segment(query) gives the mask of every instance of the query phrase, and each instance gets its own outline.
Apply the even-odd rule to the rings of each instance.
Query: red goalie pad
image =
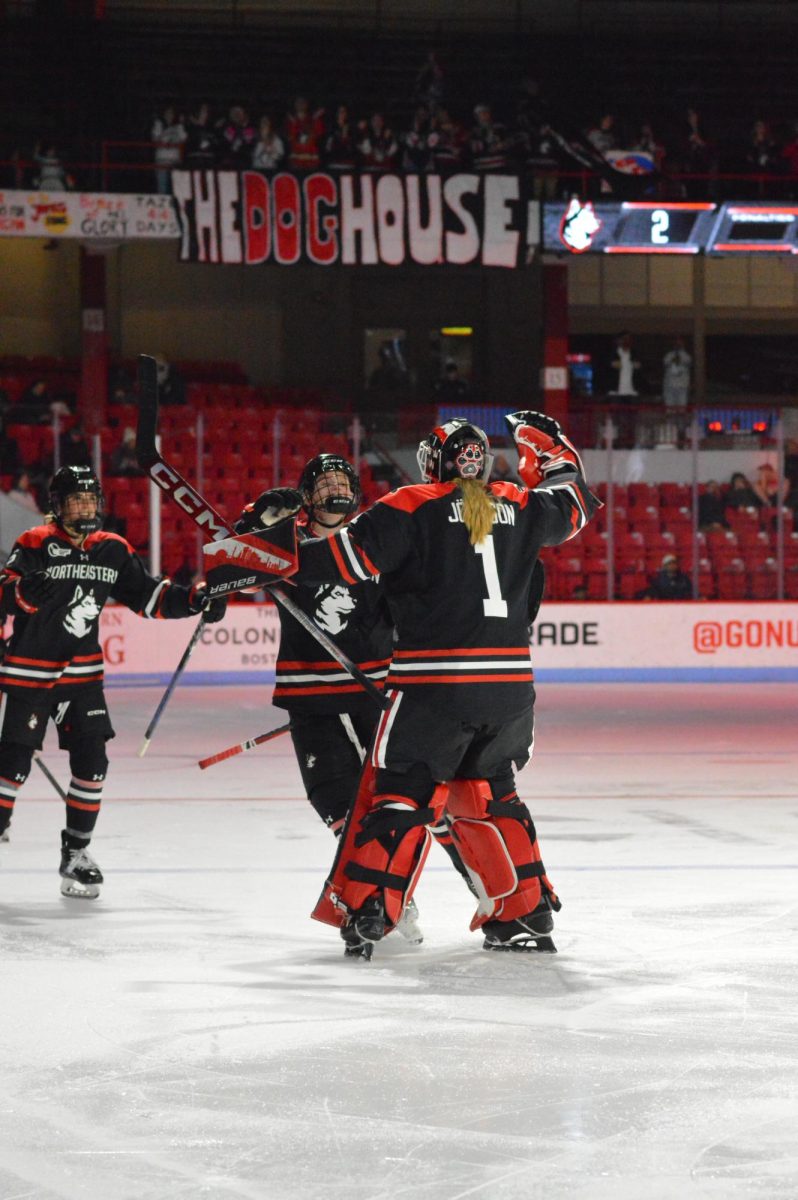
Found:
[[[294,574],[298,568],[297,534],[294,519],[288,519],[272,527],[211,542],[203,547],[204,572],[210,596],[219,596],[246,588],[266,586]]]
[[[447,818],[454,841],[478,892],[479,905],[471,923],[472,931],[491,919],[509,920],[532,912],[540,901],[542,887],[549,893],[555,912],[560,908],[559,902],[545,874],[532,822],[527,809],[514,794],[497,802],[487,780],[457,780],[449,784],[450,796],[447,808]]]
[[[440,818],[446,794],[446,788],[438,786],[428,808],[420,809],[416,803],[406,797],[374,793],[375,769],[368,763],[364,768],[355,802],[347,818],[331,873],[312,915],[314,919],[339,927],[346,923],[350,913],[360,908],[370,896],[379,890],[384,898],[387,930],[394,928],[412,895],[427,856],[431,839],[426,824]]]

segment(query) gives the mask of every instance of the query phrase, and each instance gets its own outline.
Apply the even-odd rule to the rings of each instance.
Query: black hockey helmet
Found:
[[[304,467],[298,485],[298,490],[302,493],[305,510],[311,520],[319,510],[343,518],[357,511],[361,502],[361,487],[359,478],[353,466],[342,456],[334,453],[322,452],[310,460]],[[314,504],[312,500],[313,493],[321,477],[336,472],[345,475],[351,487],[351,496],[330,495],[319,503]]]
[[[61,467],[52,478],[49,491],[50,506],[57,523],[63,525],[63,507],[68,497],[80,493],[93,493],[97,498],[97,507],[95,517],[78,518],[70,528],[74,528],[78,534],[87,535],[101,528],[104,499],[100,481],[92,467],[82,465]]]
[[[493,460],[488,439],[484,431],[464,418],[457,417],[450,420],[435,428],[418,446],[417,460],[423,482],[447,482],[458,478],[488,481],[492,467]]]

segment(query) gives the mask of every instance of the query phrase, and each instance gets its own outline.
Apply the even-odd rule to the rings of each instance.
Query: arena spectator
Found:
[[[779,485],[778,473],[771,463],[766,462],[757,467],[757,476],[752,486],[754,492],[764,506],[776,506],[780,503],[786,503],[790,489],[790,481],[785,477]]]
[[[644,596],[651,599],[660,600],[688,600],[692,598],[692,583],[688,575],[680,569],[676,555],[668,552],[663,558],[661,569],[654,575]]]
[[[468,396],[470,389],[468,383],[460,374],[458,365],[455,360],[450,358],[445,361],[443,376],[433,383],[433,392],[438,403],[442,405],[455,404],[465,400]]]
[[[656,171],[660,171],[666,155],[666,148],[657,138],[654,132],[653,126],[650,121],[646,121],[641,125],[638,135],[631,148],[632,150],[645,153],[651,156]]]
[[[430,140],[435,172],[444,173],[455,171],[462,163],[467,136],[461,125],[452,119],[447,109],[439,107],[431,119]]]
[[[239,104],[233,104],[229,109],[227,117],[218,123],[216,129],[220,158],[220,166],[225,169],[234,170],[243,169],[251,165],[252,153],[258,137],[257,131],[251,122],[246,108]]]
[[[729,489],[726,495],[726,507],[734,509],[741,508],[760,508],[763,502],[754,490],[747,476],[740,472],[735,472],[731,477]]]
[[[769,124],[760,118],[754,122],[746,151],[745,160],[748,168],[752,173],[763,174],[773,173],[778,169],[780,156],[778,144],[772,134]]]
[[[259,121],[259,138],[253,149],[252,158],[252,166],[259,170],[274,170],[280,167],[285,157],[285,144],[277,131],[270,116],[264,114]]]
[[[686,349],[684,338],[678,335],[674,340],[672,347],[663,358],[662,398],[665,406],[671,408],[684,408],[688,405],[690,388],[690,372],[693,358]]]
[[[474,109],[475,124],[470,133],[470,149],[473,167],[476,171],[487,172],[504,170],[507,166],[507,157],[510,146],[505,126],[493,120],[491,108],[486,104],[478,104]]]
[[[185,125],[186,136],[183,160],[187,168],[195,170],[208,170],[214,167],[217,155],[217,139],[211,123],[211,107],[206,101],[201,101],[189,115]]]
[[[4,413],[0,413],[0,475],[14,475],[20,467],[20,457],[18,445],[15,439],[9,436],[6,430],[6,418]]]
[[[681,155],[681,166],[683,171],[689,175],[707,176],[714,174],[716,167],[716,157],[714,148],[704,131],[703,123],[698,110],[689,106],[686,111],[686,118]],[[686,186],[687,194],[695,199],[707,196],[711,190],[709,179],[688,179]]]
[[[315,170],[319,167],[321,147],[324,135],[323,108],[312,112],[307,98],[299,95],[294,102],[293,110],[286,119],[286,131],[288,146],[288,164],[291,169],[299,171]]]
[[[46,382],[41,379],[33,381],[21,395],[18,409],[13,410],[15,420],[26,423],[43,423],[49,420],[54,399],[50,392]]]
[[[168,104],[153,122],[151,129],[151,139],[155,146],[154,157],[156,165],[156,189],[159,194],[169,194],[171,190],[171,170],[182,162],[183,149],[187,136],[183,122],[174,105]]]
[[[9,499],[35,513],[41,511],[33,489],[29,472],[23,469],[16,476],[11,488],[7,494]]]
[[[431,143],[431,119],[428,109],[424,106],[419,106],[415,111],[410,130],[401,135],[404,150],[402,164],[404,170],[416,173],[425,173],[431,171],[433,167],[433,151]]]
[[[445,73],[435,53],[430,51],[416,77],[413,93],[414,103],[425,107],[431,115],[435,114],[444,98],[445,90]]]
[[[123,432],[122,439],[112,452],[109,465],[109,474],[117,476],[134,476],[143,474],[138,465],[135,445],[136,441],[135,429],[131,427],[126,427]]]
[[[342,104],[337,107],[334,123],[324,142],[324,153],[326,165],[330,171],[348,172],[354,169],[356,161],[356,136],[355,129],[350,121],[348,107]]]
[[[706,484],[703,492],[698,497],[698,528],[703,532],[718,530],[729,526],[725,516],[725,504],[720,485],[716,480],[710,480]]]
[[[609,151],[618,148],[618,142],[615,131],[615,115],[607,111],[600,118],[597,124],[591,127],[587,132],[586,136],[587,140],[599,154],[604,155]]]
[[[60,466],[91,466],[91,453],[83,432],[82,425],[78,421],[59,436]]]
[[[521,155],[523,167],[533,175],[533,194],[537,200],[552,200],[557,196],[558,178],[557,172],[560,166],[557,143],[551,133],[549,125],[545,123],[538,123],[530,127],[528,131],[520,131],[517,144]]]
[[[358,130],[357,149],[363,171],[376,173],[395,169],[399,150],[398,144],[391,129],[387,127],[384,116],[381,112],[374,112],[368,122],[363,121],[359,123]]]
[[[616,341],[615,356],[611,365],[617,373],[617,379],[616,386],[610,391],[609,395],[636,397],[638,393],[635,383],[635,373],[640,367],[640,362],[634,359],[631,333],[624,331]]]
[[[159,398],[162,405],[182,405],[186,403],[185,382],[179,371],[167,360],[163,354],[159,353],[155,356],[157,367],[157,373],[159,392]]]
[[[37,143],[33,152],[33,160],[36,170],[32,185],[40,191],[55,192],[68,190],[74,186],[74,178],[68,174],[54,142],[49,141],[42,143]]]

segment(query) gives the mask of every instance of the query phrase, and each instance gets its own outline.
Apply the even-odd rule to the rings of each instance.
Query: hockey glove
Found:
[[[505,420],[516,443],[519,455],[519,474],[526,487],[533,489],[543,481],[551,483],[559,476],[571,476],[575,471],[584,475],[581,459],[556,420],[538,412],[525,410],[506,415]]]
[[[209,624],[221,621],[225,614],[228,600],[224,597],[211,598],[207,593],[207,586],[203,584],[193,586],[189,593],[189,610],[191,614],[202,613],[205,623]]]
[[[287,518],[295,516],[303,507],[303,498],[300,492],[291,488],[275,488],[262,493],[257,499],[245,508],[235,525],[235,532],[244,533],[271,526]]]
[[[16,597],[18,605],[24,611],[30,613],[34,612],[52,600],[57,593],[58,585],[44,570],[38,570],[29,573],[17,580],[16,587]]]

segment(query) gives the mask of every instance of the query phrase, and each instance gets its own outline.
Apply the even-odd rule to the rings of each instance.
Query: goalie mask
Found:
[[[50,508],[58,525],[64,528],[64,506],[69,498],[81,494],[89,493],[96,497],[97,504],[94,516],[80,516],[71,520],[68,527],[84,537],[101,529],[102,522],[104,499],[100,481],[92,468],[87,466],[66,466],[59,469],[52,478],[49,491]]]
[[[417,453],[417,460],[423,482],[447,482],[458,479],[488,480],[493,464],[488,438],[484,431],[464,418],[455,418],[435,428],[420,444]]]
[[[298,489],[302,494],[305,510],[310,520],[318,520],[319,514],[327,514],[340,518],[339,524],[359,508],[361,501],[361,488],[360,481],[352,465],[342,456],[331,453],[321,453],[307,463],[299,480]]]

